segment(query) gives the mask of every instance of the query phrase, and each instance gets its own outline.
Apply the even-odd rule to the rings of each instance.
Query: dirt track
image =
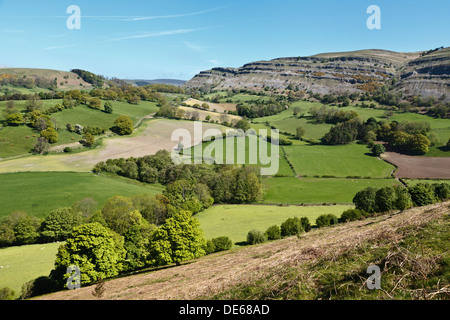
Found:
[[[383,159],[384,159],[398,167],[398,169],[394,175],[398,178],[422,178],[445,179],[450,179],[450,157],[424,157],[403,155],[395,152],[387,152],[382,155]]]

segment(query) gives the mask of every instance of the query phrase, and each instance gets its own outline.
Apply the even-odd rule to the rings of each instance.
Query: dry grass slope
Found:
[[[200,299],[218,295],[237,286],[243,286],[261,282],[266,286],[276,286],[277,279],[272,275],[282,274],[286,268],[298,268],[303,265],[313,263],[325,257],[333,259],[361,245],[382,240],[396,243],[402,240],[405,228],[419,228],[433,221],[441,219],[449,214],[450,201],[444,203],[411,209],[402,213],[397,212],[365,220],[345,224],[341,224],[334,227],[316,230],[303,235],[299,238],[293,237],[265,244],[234,250],[205,257],[184,265],[107,281],[102,299]],[[77,290],[60,292],[40,297],[39,299],[94,299],[93,293],[95,285]],[[307,283],[312,280],[305,278],[303,283]]]

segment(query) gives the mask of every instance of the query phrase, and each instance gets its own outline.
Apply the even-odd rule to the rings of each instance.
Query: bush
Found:
[[[331,214],[320,215],[316,220],[316,224],[319,228],[327,226],[336,224],[338,223],[338,219],[335,215]]]
[[[207,240],[205,252],[207,254],[211,254],[215,252],[215,246],[212,240]]]
[[[281,229],[278,225],[274,225],[270,227],[266,230],[266,233],[268,240],[274,240],[281,239]]]
[[[302,217],[300,220],[303,228],[305,232],[309,232],[311,229],[311,224],[308,218],[306,217]]]
[[[0,301],[3,300],[12,300],[14,299],[15,291],[8,287],[4,287],[0,289]]]
[[[413,203],[411,197],[411,196],[406,188],[400,187],[396,189],[397,196],[396,197],[395,204],[395,208],[402,211],[412,207]]]
[[[64,148],[64,152],[67,153],[73,152],[71,151],[73,150],[69,147],[65,147],[67,148]]]
[[[369,187],[356,193],[356,194],[353,199],[353,203],[355,204],[356,209],[370,213],[376,212],[375,211],[376,207],[375,202],[375,200],[377,189],[373,188],[374,187]]]
[[[433,189],[429,183],[420,183],[415,186],[408,188],[408,192],[410,193],[413,203],[417,206],[423,206],[431,204],[435,202],[436,200],[435,195]]]
[[[376,211],[379,212],[386,212],[395,209],[396,194],[394,188],[392,187],[384,187],[377,190],[375,197]]]
[[[267,242],[267,238],[266,234],[260,231],[256,230],[252,230],[248,232],[247,239],[247,243],[251,245]]]
[[[385,147],[381,144],[375,144],[371,149],[373,155],[377,157],[379,157],[382,153],[386,152],[386,151]]]
[[[112,114],[113,112],[113,107],[111,103],[109,102],[105,102],[104,107],[104,109],[105,113]]]
[[[48,127],[50,128],[44,129],[46,130],[41,131],[40,136],[44,138],[50,143],[52,144],[57,142],[58,140],[58,134],[54,128]]]
[[[127,116],[123,115],[120,115],[114,122],[115,126],[112,130],[120,135],[128,135],[132,133],[134,129],[132,120]]]
[[[304,231],[301,220],[299,218],[295,217],[296,218],[290,218],[281,224],[281,235],[282,237],[286,237],[290,236],[297,235]]]
[[[436,198],[441,199],[439,200],[444,201],[450,198],[450,185],[446,183],[436,183],[432,185]]]
[[[350,209],[343,212],[339,220],[339,222],[345,223],[346,222],[359,220],[363,216],[361,211],[357,209]]]
[[[212,239],[212,242],[215,248],[214,252],[225,251],[231,249],[232,245],[232,243],[231,239],[225,236],[220,236],[222,237],[219,237]]]

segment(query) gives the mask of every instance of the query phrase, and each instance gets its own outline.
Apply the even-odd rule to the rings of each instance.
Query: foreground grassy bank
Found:
[[[305,234],[267,243],[235,249],[207,256],[180,266],[132,275],[107,281],[102,299],[125,299],[129,300],[162,299],[272,299],[295,298],[314,299],[321,298],[342,299],[353,297],[360,299],[448,299],[449,273],[448,235],[449,231],[449,201],[400,212],[394,211],[380,216],[319,229],[314,229]],[[64,291],[40,297],[38,299],[93,299],[94,284],[77,290]],[[365,283],[369,276],[366,272],[368,265],[377,264],[381,270],[381,290],[368,290]]]

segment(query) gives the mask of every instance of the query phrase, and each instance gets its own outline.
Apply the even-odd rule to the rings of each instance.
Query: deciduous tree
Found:
[[[183,261],[194,259],[205,255],[206,241],[197,219],[192,216],[191,212],[187,211],[179,211],[172,217],[167,219],[166,222],[153,233],[149,246],[150,259],[153,266],[164,265],[174,263],[178,265]]]

